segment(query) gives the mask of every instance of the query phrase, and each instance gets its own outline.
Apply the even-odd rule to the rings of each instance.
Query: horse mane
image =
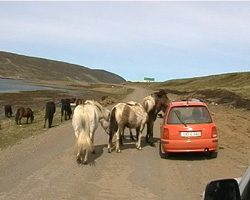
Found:
[[[140,104],[134,101],[130,101],[126,103],[127,105],[132,106],[138,106]]]
[[[109,116],[106,116],[104,111],[104,107],[98,102],[94,100],[86,100],[84,104],[91,104],[96,106],[103,116],[104,118],[108,117],[109,119]]]
[[[159,98],[160,98],[165,95],[167,95],[167,92],[164,90],[159,90],[158,92],[154,92],[154,96],[155,95]]]

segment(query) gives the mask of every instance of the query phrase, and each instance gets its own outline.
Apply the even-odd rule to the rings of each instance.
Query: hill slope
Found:
[[[10,53],[0,51],[0,78],[28,79],[29,80],[46,80],[69,81],[81,81],[91,83],[99,82],[108,83],[120,83],[126,81],[121,77],[108,71],[102,70],[90,69],[82,66],[56,61],[26,56]]]
[[[250,72],[243,72],[239,73],[232,73],[202,77],[183,79],[172,80],[161,83],[156,83],[156,86],[161,89],[164,89],[177,94],[181,94],[187,97],[202,98],[209,99],[212,101],[220,103],[226,103],[234,105],[236,107],[241,107],[250,109],[250,81],[249,83],[250,76]]]

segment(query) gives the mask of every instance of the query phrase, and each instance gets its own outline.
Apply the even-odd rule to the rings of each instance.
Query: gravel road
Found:
[[[158,151],[158,142],[160,126],[162,119],[157,119],[154,128],[156,147],[152,147],[146,144],[143,138],[141,151],[137,150],[134,142],[130,141],[128,131],[125,132],[126,138],[122,147],[121,146],[122,153],[108,153],[107,148],[108,136],[100,126],[95,133],[95,147],[96,153],[89,156],[90,164],[86,165],[77,165],[75,158],[74,145],[76,140],[70,120],[59,126],[50,129],[38,135],[24,140],[18,144],[0,151],[0,199],[17,199],[21,200],[28,199],[43,199],[50,200],[73,199],[92,200],[96,199],[109,200],[144,199],[189,200],[196,200],[201,199],[201,195],[205,187],[206,183],[213,179],[229,177],[239,177],[243,175],[245,170],[250,163],[249,160],[250,151],[248,147],[250,142],[249,111],[241,110],[236,110],[229,107],[211,105],[210,109],[220,134],[220,145],[219,154],[217,159],[209,159],[202,154],[174,154],[168,159],[160,159]],[[126,102],[130,100],[141,101],[144,97],[153,91],[138,88],[123,101]],[[243,124],[240,129],[236,128],[240,121]],[[170,99],[175,97],[170,95]]]

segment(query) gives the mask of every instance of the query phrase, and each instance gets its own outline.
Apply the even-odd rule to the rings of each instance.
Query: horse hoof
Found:
[[[79,159],[76,160],[77,164],[81,164],[82,163],[81,159],[77,158]]]
[[[111,149],[108,149],[108,153],[111,153]]]
[[[119,149],[116,150],[117,153],[121,153],[121,150]]]
[[[136,148],[139,150],[142,150],[142,147],[141,146]]]
[[[86,165],[87,163],[87,161],[83,161],[82,164]]]
[[[155,147],[155,143],[151,142],[150,145],[153,147]]]

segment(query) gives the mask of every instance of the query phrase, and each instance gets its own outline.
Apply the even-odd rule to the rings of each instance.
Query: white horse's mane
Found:
[[[84,104],[92,104],[93,105],[94,104],[99,110],[105,119],[107,122],[108,120],[110,111],[106,108],[105,108],[98,102],[94,100],[86,100]]]

